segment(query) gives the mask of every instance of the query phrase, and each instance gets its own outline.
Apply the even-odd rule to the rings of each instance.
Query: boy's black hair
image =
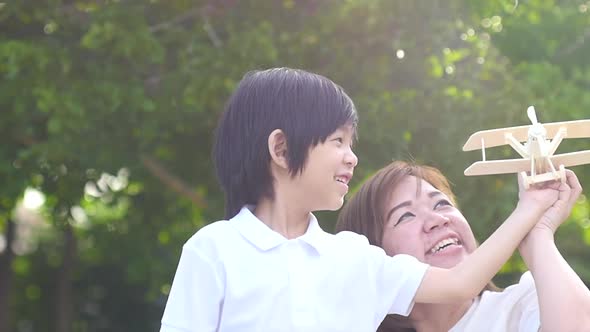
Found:
[[[262,71],[253,71],[246,74],[230,98],[222,115],[217,129],[213,152],[217,176],[226,195],[225,216],[228,220],[237,214],[244,204],[257,204],[261,197],[274,198],[273,179],[270,169],[270,154],[268,150],[268,137],[273,130],[281,129],[287,137],[287,158],[291,175],[295,176],[303,170],[310,148],[321,142],[343,125],[352,124],[356,130],[357,114],[353,102],[340,86],[323,76],[298,69],[282,68],[274,68]]]

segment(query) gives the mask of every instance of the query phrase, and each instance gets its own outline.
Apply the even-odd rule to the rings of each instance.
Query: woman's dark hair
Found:
[[[225,217],[229,219],[237,214],[244,204],[257,204],[261,197],[274,198],[273,179],[270,169],[270,154],[268,150],[268,138],[272,131],[279,129],[284,132],[287,142],[287,157],[290,172],[292,176],[299,174],[304,168],[310,148],[325,141],[328,136],[344,125],[351,124],[356,130],[357,114],[353,102],[340,86],[323,76],[302,70],[286,68],[275,68],[262,71],[253,71],[246,74],[231,97],[221,118],[217,129],[213,152],[217,176],[226,196]]]

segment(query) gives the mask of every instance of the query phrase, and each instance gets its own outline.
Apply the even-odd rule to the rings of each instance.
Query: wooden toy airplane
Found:
[[[590,137],[590,120],[571,121],[542,124],[538,122],[534,107],[530,106],[527,110],[527,114],[533,125],[520,126],[480,131],[473,134],[464,145],[463,152],[482,148],[482,161],[475,162],[463,172],[468,176],[494,174],[520,173],[524,185],[527,189],[531,184],[554,180],[565,182],[565,167],[587,164],[590,164],[590,150],[554,155],[558,146],[564,138],[579,138]],[[523,159],[496,160],[486,161],[485,148],[498,146],[508,144],[521,155]]]

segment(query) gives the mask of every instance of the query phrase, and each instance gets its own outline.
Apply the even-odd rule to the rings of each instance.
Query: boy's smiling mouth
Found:
[[[346,185],[348,185],[349,182],[352,177],[352,174],[343,174],[345,175],[341,175],[335,176],[335,180],[338,182],[340,182]]]

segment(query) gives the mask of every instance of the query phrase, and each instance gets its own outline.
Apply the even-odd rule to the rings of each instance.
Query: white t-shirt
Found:
[[[273,231],[253,215],[249,208],[244,207],[237,216],[227,221],[215,222],[199,230],[184,246],[162,320],[161,332],[216,331],[356,331],[375,331],[387,313],[408,315],[413,306],[413,298],[428,267],[409,255],[387,256],[382,249],[369,245],[366,237],[350,232],[343,232],[335,235],[324,232],[312,214],[308,229],[303,236],[289,240]]]
[[[533,278],[530,272],[526,272],[522,276],[518,284],[510,286],[501,292],[484,291],[482,295],[476,299],[467,312],[461,319],[449,332],[477,331],[498,332],[535,332],[539,330],[540,324],[539,308],[537,295]]]

